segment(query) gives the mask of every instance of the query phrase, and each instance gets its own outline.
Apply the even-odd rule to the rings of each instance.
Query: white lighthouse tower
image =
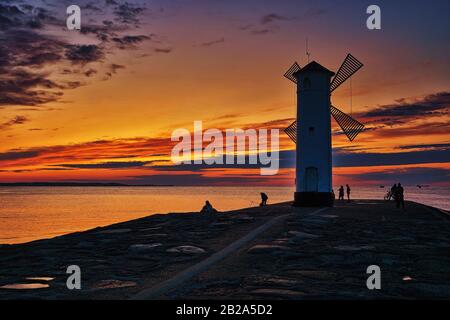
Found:
[[[300,206],[333,205],[332,186],[332,157],[330,99],[330,83],[334,73],[314,61],[293,74],[297,81],[297,137],[296,160],[296,190],[294,198],[295,204]]]
[[[331,114],[351,142],[364,129],[364,125],[343,112],[331,104],[331,93],[364,65],[349,53],[336,74],[314,61],[302,68],[295,62],[284,76],[297,84],[297,120],[284,130],[296,144],[296,190],[294,196],[294,206],[332,206],[334,201],[332,186],[332,150],[331,127]]]

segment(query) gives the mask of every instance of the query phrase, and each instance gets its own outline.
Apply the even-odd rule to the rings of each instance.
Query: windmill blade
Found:
[[[297,79],[295,78],[294,73],[298,72],[301,68],[297,62],[294,62],[294,63],[287,71],[283,76],[295,83],[297,83]]]
[[[290,138],[294,143],[296,143],[297,137],[297,121],[295,121],[285,129],[284,130],[284,131]]]
[[[333,106],[331,106],[331,113],[338,124],[346,135],[350,141],[353,141],[359,133],[363,130],[364,127],[365,126],[350,116]]]
[[[330,86],[330,90],[331,92],[335,90],[337,88],[355,73],[363,66],[363,64],[350,54],[348,54],[332,81]]]

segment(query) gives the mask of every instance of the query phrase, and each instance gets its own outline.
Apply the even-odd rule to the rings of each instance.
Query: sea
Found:
[[[0,187],[0,244],[13,244],[54,237],[73,232],[86,230],[155,214],[162,214],[176,212],[199,212],[207,199],[218,211],[227,211],[260,205],[260,192],[265,192],[269,197],[269,204],[292,200],[294,189],[289,187],[191,187],[176,187]],[[427,187],[405,186],[405,199],[419,202],[445,210],[450,210],[450,187]],[[389,189],[378,186],[352,186],[352,197],[356,199],[382,199]]]

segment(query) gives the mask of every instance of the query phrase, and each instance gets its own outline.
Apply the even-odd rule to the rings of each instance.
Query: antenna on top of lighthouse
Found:
[[[307,37],[306,39],[306,49],[307,63],[311,62],[310,61],[310,57],[311,53],[309,52],[308,39]]]

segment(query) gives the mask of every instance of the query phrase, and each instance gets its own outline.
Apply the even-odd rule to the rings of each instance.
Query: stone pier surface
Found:
[[[406,210],[397,209],[393,203],[373,200],[355,200],[349,203],[336,201],[334,208],[297,208],[288,203],[232,211],[209,216],[197,213],[188,213],[157,215],[46,240],[41,240],[25,244],[0,246],[0,299],[251,299],[427,299],[431,298],[450,299],[450,221],[445,212],[412,202],[406,202]],[[68,290],[66,284],[69,275],[65,272],[69,265],[78,265],[81,270],[81,290]],[[381,273],[381,290],[368,290],[366,283],[369,276],[366,272],[369,265],[379,266]]]

